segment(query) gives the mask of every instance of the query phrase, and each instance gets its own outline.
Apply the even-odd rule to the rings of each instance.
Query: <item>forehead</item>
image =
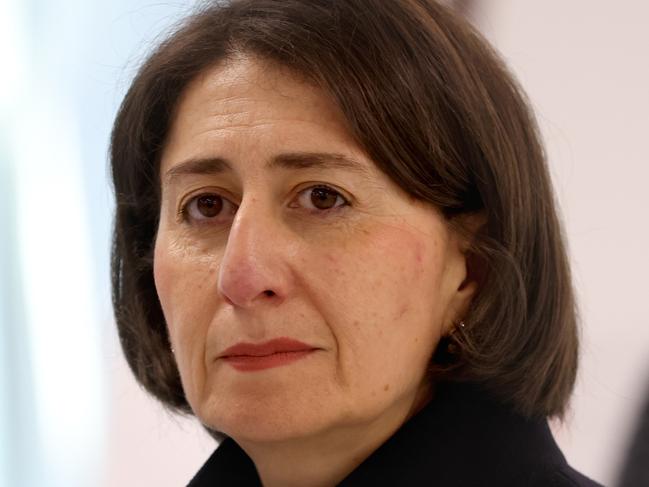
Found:
[[[255,154],[262,152],[266,155],[271,151],[294,153],[307,152],[345,154],[370,168],[373,164],[368,160],[348,129],[343,113],[327,94],[285,68],[255,58],[241,57],[207,69],[190,83],[181,96],[172,120],[161,163],[161,176],[180,161],[226,155],[210,153],[214,151],[224,151],[241,154],[246,153],[251,160]]]

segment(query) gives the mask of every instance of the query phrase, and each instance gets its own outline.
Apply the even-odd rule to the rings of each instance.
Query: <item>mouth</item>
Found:
[[[224,350],[219,356],[219,358],[250,357],[263,357],[283,353],[290,353],[312,351],[317,348],[289,337],[281,337],[257,344],[246,342],[241,342]]]
[[[319,349],[291,338],[285,337],[281,337],[262,343],[256,344],[241,342],[225,350],[218,358],[231,366],[235,369],[242,372],[252,372],[276,367],[290,364],[308,356]]]

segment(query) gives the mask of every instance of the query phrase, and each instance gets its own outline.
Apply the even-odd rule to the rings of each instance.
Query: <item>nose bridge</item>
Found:
[[[282,246],[279,240],[281,233],[280,223],[268,205],[258,198],[243,201],[236,214],[230,231],[220,267],[218,287],[220,294],[231,304],[242,307],[248,306],[257,300],[280,299],[288,292],[285,288],[284,263],[282,259]]]

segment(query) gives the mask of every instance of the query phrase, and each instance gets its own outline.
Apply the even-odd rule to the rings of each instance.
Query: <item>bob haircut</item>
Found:
[[[349,131],[381,171],[415,199],[440,208],[448,224],[469,236],[464,217],[481,214],[484,224],[473,236],[468,263],[479,277],[479,288],[464,319],[466,326],[441,340],[430,362],[431,379],[482,383],[487,391],[527,417],[557,417],[563,421],[577,374],[579,333],[571,277],[560,222],[538,129],[524,94],[495,51],[466,20],[431,0],[235,0],[203,4],[160,43],[139,69],[121,105],[112,130],[110,156],[116,203],[111,264],[113,305],[122,348],[135,378],[144,388],[174,412],[191,414],[172,352],[153,277],[153,255],[160,208],[159,162],[179,97],[190,81],[208,68],[245,54],[286,67],[330,96],[344,114]],[[217,440],[222,434],[205,427]]]

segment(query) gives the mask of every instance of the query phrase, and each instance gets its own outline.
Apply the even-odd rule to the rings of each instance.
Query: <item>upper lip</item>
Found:
[[[316,348],[294,339],[286,337],[280,337],[258,344],[243,342],[238,343],[224,350],[219,356],[219,358],[235,356],[264,356],[282,352],[290,352],[311,350]]]

